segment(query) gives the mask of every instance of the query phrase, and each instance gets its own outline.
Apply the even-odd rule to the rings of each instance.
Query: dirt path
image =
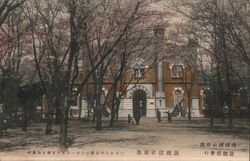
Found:
[[[44,124],[32,124],[29,128],[27,132],[23,132],[18,129],[10,129],[0,140],[0,161],[3,161],[6,157],[12,155],[21,156],[27,159],[45,157],[65,158],[69,157],[67,160],[75,158],[91,158],[100,156],[102,160],[106,157],[110,159],[119,157],[123,158],[136,157],[164,159],[183,159],[181,158],[189,159],[197,157],[215,159],[213,155],[213,150],[218,160],[232,160],[241,158],[244,161],[249,159],[249,122],[246,120],[236,120],[235,125],[233,130],[229,129],[227,125],[216,122],[215,127],[210,127],[207,119],[197,119],[190,122],[183,120],[177,120],[169,123],[165,120],[159,123],[154,118],[142,118],[140,125],[127,125],[126,120],[118,122],[115,128],[107,128],[108,122],[105,122],[103,131],[95,131],[93,123],[78,121],[70,121],[69,130],[69,139],[70,145],[68,150],[68,154],[61,154],[58,148],[58,126],[54,126],[54,134],[50,136],[45,136],[44,133],[45,128]],[[227,157],[223,156],[223,152],[227,153]],[[222,151],[220,156],[218,151]]]

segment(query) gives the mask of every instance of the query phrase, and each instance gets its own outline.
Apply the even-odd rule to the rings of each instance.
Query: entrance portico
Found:
[[[146,99],[147,101],[146,92],[140,89],[135,91],[134,90],[133,97],[133,114],[134,116],[136,112],[139,111],[141,115],[142,116],[146,116],[146,110],[147,112],[146,105],[147,107]]]

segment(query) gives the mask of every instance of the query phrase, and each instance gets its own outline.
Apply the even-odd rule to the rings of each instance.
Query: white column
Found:
[[[164,39],[165,35],[165,29],[160,27],[161,28],[156,29],[155,32],[155,49],[157,60],[157,83],[156,100],[156,108],[163,109],[165,108],[165,94],[163,88],[164,81],[163,80],[163,58],[165,50],[164,42],[165,43]]]

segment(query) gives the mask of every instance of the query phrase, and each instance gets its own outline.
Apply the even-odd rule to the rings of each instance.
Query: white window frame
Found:
[[[144,76],[145,72],[145,68],[141,67],[137,68],[134,68],[134,77],[137,78],[142,78]]]
[[[171,77],[174,78],[181,78],[183,73],[183,70],[184,68],[182,64],[173,64],[171,67]],[[177,69],[176,70],[176,71],[173,70]],[[175,72],[177,73],[174,73]]]

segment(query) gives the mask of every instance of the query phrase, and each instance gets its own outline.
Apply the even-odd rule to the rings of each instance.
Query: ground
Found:
[[[17,128],[9,129],[0,139],[0,161],[8,160],[9,156],[20,156],[27,159],[35,158],[39,159],[48,157],[56,160],[62,158],[73,159],[106,158],[110,159],[119,158],[152,158],[162,160],[191,160],[204,160],[213,158],[215,160],[236,160],[249,161],[249,120],[235,120],[234,128],[230,129],[227,124],[222,124],[220,120],[216,120],[214,127],[209,126],[209,120],[204,118],[194,119],[190,122],[186,120],[173,120],[170,124],[166,119],[159,123],[156,118],[142,118],[139,125],[128,125],[126,120],[120,120],[113,129],[108,127],[108,120],[104,120],[104,129],[101,131],[96,131],[93,123],[76,120],[69,121],[69,146],[68,151],[63,154],[58,148],[58,135],[59,127],[55,125],[53,128],[53,134],[49,136],[44,135],[45,128],[45,124],[39,123],[34,123],[30,125],[26,133]]]

